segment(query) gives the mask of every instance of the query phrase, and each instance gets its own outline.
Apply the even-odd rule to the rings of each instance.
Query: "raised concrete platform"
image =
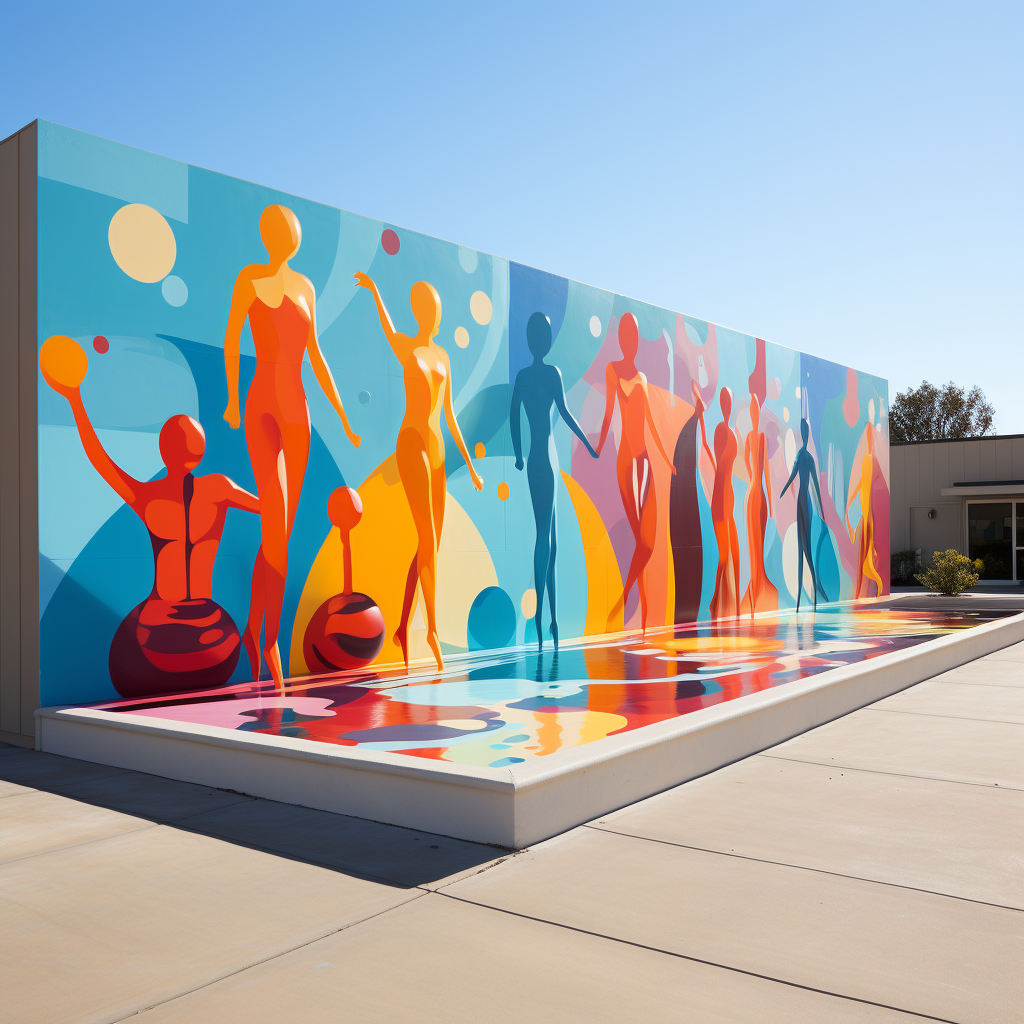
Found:
[[[776,744],[945,671],[1024,640],[1024,614],[1018,613],[922,642],[914,646],[745,695],[674,718],[505,767],[483,767],[308,740],[92,708],[44,708],[37,711],[37,749],[70,757],[509,848],[522,848]]]

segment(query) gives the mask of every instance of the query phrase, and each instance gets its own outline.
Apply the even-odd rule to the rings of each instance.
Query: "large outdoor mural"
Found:
[[[561,642],[710,621],[722,626],[794,608],[809,618],[825,603],[888,593],[888,391],[885,380],[699,320],[401,228],[39,122],[39,514],[42,701],[52,705],[201,691],[346,670],[441,669],[456,654],[529,645],[550,652]]]

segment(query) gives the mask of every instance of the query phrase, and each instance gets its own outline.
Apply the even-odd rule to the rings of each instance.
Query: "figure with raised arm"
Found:
[[[876,596],[881,596],[883,584],[874,562],[874,530],[873,511],[871,499],[875,463],[874,452],[875,428],[873,423],[867,422],[864,434],[865,447],[861,459],[860,473],[857,484],[848,497],[845,517],[851,543],[855,542],[856,532],[850,523],[849,512],[855,498],[859,493],[861,510],[860,541],[857,578],[855,596],[859,598],[865,577],[876,583]]]
[[[715,428],[713,465],[714,477],[711,506],[712,517],[719,553],[715,590],[710,605],[710,618],[715,619],[739,615],[739,540],[734,515],[733,467],[738,454],[738,442],[730,421],[733,399],[732,390],[724,386],[720,392],[720,406],[723,419]]]
[[[742,602],[749,606],[751,617],[758,610],[774,610],[778,608],[778,592],[767,576],[764,564],[764,542],[768,519],[772,516],[772,494],[770,468],[767,452],[767,437],[760,427],[760,403],[756,394],[751,394],[749,406],[752,426],[745,439],[743,457],[749,480],[746,501],[746,521],[750,574],[750,580]]]
[[[635,582],[639,589],[642,629],[646,630],[648,607],[645,569],[653,553],[657,530],[657,502],[652,470],[647,450],[646,435],[648,429],[660,454],[675,475],[676,469],[663,444],[654,422],[650,404],[647,377],[636,367],[635,360],[639,346],[639,330],[636,316],[626,312],[619,320],[618,339],[623,358],[609,363],[606,370],[606,408],[596,452],[600,455],[607,438],[617,398],[621,417],[621,434],[616,463],[619,489],[627,519],[634,536],[635,547],[622,594],[608,615],[609,627],[622,608]]]
[[[802,446],[797,453],[791,474],[780,494],[780,500],[799,475],[797,499],[798,581],[796,608],[798,612],[803,585],[803,572],[805,560],[811,575],[813,600],[815,609],[819,590],[827,601],[827,596],[819,583],[812,555],[811,520],[813,510],[810,486],[813,482],[819,511],[823,508],[815,461],[808,448],[809,440],[809,424],[806,418],[801,418]]]
[[[150,481],[137,480],[116,464],[105,450],[84,407],[80,387],[88,368],[88,356],[78,343],[64,335],[48,338],[40,348],[39,363],[45,382],[69,402],[86,456],[103,479],[143,522],[149,532],[154,558],[154,581],[149,597],[129,612],[116,631],[110,647],[109,666],[113,686],[125,698],[218,687],[228,681],[239,658],[239,633],[229,614],[211,598],[214,563],[229,507],[258,513],[258,499],[222,474],[193,475],[205,452],[205,432],[196,420],[183,414],[170,417],[160,430],[159,447],[167,475]]]
[[[558,474],[558,461],[553,432],[554,413],[557,412],[594,458],[598,456],[576,419],[566,407],[562,376],[558,367],[543,362],[552,345],[551,325],[544,313],[536,312],[530,316],[526,329],[528,346],[534,357],[533,363],[519,371],[513,388],[510,413],[510,430],[517,470],[523,470],[521,426],[521,410],[525,408],[530,429],[530,450],[527,463],[527,474],[536,527],[534,559],[534,575],[537,604],[535,618],[538,646],[543,647],[542,618],[545,591],[550,604],[550,632],[556,649],[558,644],[558,631],[556,609],[556,566],[557,540],[555,502]]]
[[[262,654],[277,686],[283,687],[283,672],[278,641],[288,565],[288,546],[304,480],[311,438],[310,414],[302,382],[302,365],[307,352],[315,377],[340,418],[349,441],[357,448],[361,439],[352,431],[333,378],[320,349],[316,329],[316,296],[311,282],[288,265],[301,243],[301,226],[294,213],[281,204],[265,207],[260,219],[260,234],[268,254],[268,263],[248,265],[236,276],[224,342],[228,397],[224,418],[233,429],[240,427],[239,372],[241,330],[248,317],[256,352],[256,370],[245,401],[245,437],[260,500],[262,539],[253,572],[248,623],[243,639],[255,680],[260,676],[260,636],[263,632]]]
[[[413,284],[409,300],[419,330],[413,338],[396,330],[374,281],[366,273],[355,273],[357,284],[371,292],[384,333],[403,369],[406,406],[396,445],[396,462],[417,532],[417,550],[409,566],[400,624],[393,639],[400,646],[405,664],[409,666],[408,631],[417,582],[420,586],[427,618],[427,641],[435,657],[439,672],[444,667],[436,623],[436,589],[437,557],[444,517],[446,496],[445,448],[440,423],[441,408],[451,433],[466,464],[474,487],[481,491],[483,484],[473,465],[454,412],[451,388],[451,369],[447,351],[434,340],[439,332],[442,310],[438,291],[425,280]]]

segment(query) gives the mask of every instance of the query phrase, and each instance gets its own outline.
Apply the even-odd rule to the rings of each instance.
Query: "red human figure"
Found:
[[[154,583],[149,597],[129,613],[117,630],[111,645],[109,663],[112,683],[122,696],[134,697],[224,685],[230,677],[238,659],[238,632],[228,613],[212,599],[212,576],[228,508],[259,512],[259,500],[223,474],[193,475],[205,452],[205,434],[199,422],[186,415],[174,415],[164,423],[159,436],[159,449],[168,473],[152,481],[137,480],[118,466],[106,452],[85,410],[80,388],[88,368],[88,358],[79,344],[66,336],[53,336],[43,343],[38,358],[45,382],[69,402],[86,456],[102,478],[140,518],[149,531],[154,557]]]
[[[772,493],[766,435],[759,428],[760,405],[757,394],[751,394],[750,406],[752,428],[745,438],[743,456],[750,483],[746,500],[746,523],[750,570],[750,580],[742,603],[749,605],[751,616],[758,610],[773,610],[778,608],[778,592],[767,576],[764,566],[764,541],[767,523],[772,514]]]
[[[657,530],[657,501],[653,475],[647,451],[646,428],[674,476],[676,470],[658,434],[651,411],[646,376],[634,365],[639,343],[638,323],[633,313],[626,313],[619,319],[618,338],[623,358],[609,363],[606,372],[606,405],[597,451],[599,457],[607,438],[617,396],[620,410],[622,430],[617,456],[616,469],[621,498],[636,543],[623,592],[609,613],[609,623],[616,618],[635,582],[639,589],[642,628],[646,630],[648,608],[645,569],[653,553]]]
[[[723,387],[720,393],[720,403],[723,419],[715,428],[713,466],[715,475],[711,506],[712,516],[719,553],[715,590],[710,605],[710,615],[712,619],[739,615],[739,542],[734,516],[733,468],[738,452],[738,442],[729,422],[731,416],[733,396],[729,387]]]
[[[311,282],[288,265],[301,244],[301,227],[295,214],[284,206],[274,205],[266,207],[260,218],[260,234],[268,253],[268,263],[245,266],[235,281],[225,338],[228,403],[223,418],[236,430],[241,424],[238,387],[241,330],[248,317],[256,352],[256,371],[245,401],[245,436],[260,499],[262,538],[253,571],[249,617],[243,640],[255,680],[260,676],[260,635],[263,631],[263,654],[277,687],[284,687],[278,640],[288,563],[288,546],[307,466],[311,433],[309,410],[302,382],[302,366],[307,351],[317,381],[338,414],[351,444],[358,447],[361,439],[353,433],[332,376],[320,350],[316,329],[316,296]]]

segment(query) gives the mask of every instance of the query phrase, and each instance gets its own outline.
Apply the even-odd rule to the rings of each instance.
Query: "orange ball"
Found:
[[[509,485],[503,481],[497,485],[497,495],[502,502],[508,499],[510,494],[510,490]]]
[[[362,501],[357,491],[353,488],[346,486],[340,486],[329,496],[327,509],[330,522],[345,534],[358,525],[363,512]]]

